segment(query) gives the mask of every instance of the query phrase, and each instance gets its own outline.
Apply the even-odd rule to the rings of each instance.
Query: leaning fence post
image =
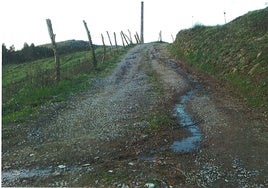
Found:
[[[122,35],[122,33],[120,33],[121,38],[122,42],[122,45],[125,47],[124,39]]]
[[[138,38],[139,43],[141,43],[141,41],[138,33],[136,31],[137,40]]]
[[[134,35],[137,45],[139,42],[139,41],[136,34]]]
[[[112,45],[113,47],[110,36],[108,31],[106,31],[110,44],[110,52],[112,52]]]
[[[117,43],[116,34],[114,31],[114,37],[116,49],[117,49],[117,54],[119,52]]]
[[[96,70],[97,67],[97,62],[94,49],[90,33],[89,29],[88,31],[87,23],[83,20],[84,25],[88,36],[90,49],[92,51],[93,65]]]
[[[128,47],[129,44],[124,33],[122,32],[124,31],[121,31],[121,35],[122,35]]]
[[[52,24],[50,19],[46,19],[48,30],[52,43],[53,51],[54,51],[55,61],[56,78],[56,81],[59,82],[60,80],[60,62],[59,57],[57,51],[57,46],[55,40],[55,36],[56,36],[53,32]]]
[[[127,35],[123,33],[124,38],[128,44],[130,44],[131,46],[132,43],[130,39]],[[127,40],[130,42],[130,43],[127,42]]]
[[[130,44],[134,43],[132,42],[132,38],[130,30],[128,29],[129,34],[129,38]]]
[[[104,49],[103,54],[102,63],[104,61],[106,54],[106,48],[104,40],[103,34],[101,34],[103,46],[103,51]]]

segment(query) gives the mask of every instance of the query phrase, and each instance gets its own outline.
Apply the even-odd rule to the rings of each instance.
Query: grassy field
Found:
[[[170,47],[171,52],[179,58],[182,58],[192,65],[196,66],[209,73],[231,84],[238,95],[244,99],[249,104],[254,107],[259,108],[265,111],[268,111],[268,32],[268,8],[250,12],[238,18],[227,24],[220,26],[206,27],[208,26],[197,25],[191,29],[180,31],[177,35],[175,42]]]
[[[98,59],[98,67],[95,71],[92,64],[92,58],[89,52],[87,51],[78,52],[66,55],[60,57],[61,71],[61,81],[58,83],[55,82],[54,58],[41,59],[36,61],[19,64],[14,64],[3,66],[2,71],[3,76],[2,79],[2,98],[3,102],[2,107],[2,122],[3,124],[15,122],[23,122],[31,119],[38,115],[41,106],[56,102],[65,101],[70,94],[85,90],[91,87],[91,82],[92,78],[102,77],[106,75],[115,67],[118,60],[128,49],[126,48],[121,48],[119,52],[115,55],[111,54],[107,56],[105,60],[102,63],[102,49],[98,48],[96,51],[96,55]]]

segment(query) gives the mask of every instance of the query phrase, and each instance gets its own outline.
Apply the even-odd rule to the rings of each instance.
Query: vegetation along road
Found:
[[[189,66],[182,61],[174,59],[169,53],[167,44],[159,43],[139,44],[132,48],[119,60],[115,69],[107,76],[93,79],[91,88],[70,97],[64,106],[60,106],[55,103],[44,106],[44,113],[53,110],[53,116],[45,116],[29,123],[8,124],[3,128],[4,134],[2,160],[2,186],[79,186],[102,187],[142,187],[146,186],[164,187],[268,187],[268,165],[267,161],[268,151],[267,117],[260,113],[254,112],[222,86],[221,82],[201,71]],[[14,136],[7,136],[8,132]]]

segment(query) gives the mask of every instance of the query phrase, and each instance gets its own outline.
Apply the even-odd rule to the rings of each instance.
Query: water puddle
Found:
[[[157,157],[153,156],[142,156],[144,157],[140,157],[139,160],[142,161],[151,162],[157,159]]]
[[[69,172],[80,171],[78,170],[88,171],[92,171],[92,167],[88,164],[84,164],[86,165],[78,166],[68,166],[60,165],[56,167],[41,168],[31,169],[20,169],[12,170],[2,171],[2,183],[4,182],[8,182],[15,181],[19,179],[33,178],[36,177],[47,177],[51,175],[59,175],[63,173]]]
[[[175,109],[175,113],[178,118],[179,116],[179,126],[180,126],[185,129],[190,133],[190,136],[181,140],[174,141],[171,147],[172,151],[175,152],[190,152],[199,148],[199,143],[201,142],[202,138],[202,134],[199,127],[198,128],[198,123],[194,120],[193,116],[187,111],[186,107],[188,102],[193,99],[195,93],[199,90],[200,86],[201,85],[198,85],[197,81],[193,79],[190,75],[176,64],[177,63],[169,59],[168,63],[172,68],[176,69],[179,73],[185,77],[190,81],[193,86],[194,84],[194,89],[192,89],[182,96],[181,97],[180,103],[176,105]]]
[[[188,102],[192,99],[194,94],[196,93],[197,89],[195,89],[188,92],[184,95],[181,97],[181,101],[178,105],[177,103],[175,110],[176,110],[176,115],[180,118],[179,125],[180,126],[188,131],[191,135],[188,137],[178,141],[174,141],[171,147],[173,152],[189,152],[191,151],[199,148],[199,144],[202,138],[202,135],[200,129],[197,125],[198,124],[194,119],[192,115],[187,111],[186,106]]]
[[[30,169],[13,170],[6,171],[2,172],[2,181],[9,181],[19,179],[36,177],[44,177],[50,175],[52,172],[52,168],[48,168],[46,169],[36,169],[28,170]]]

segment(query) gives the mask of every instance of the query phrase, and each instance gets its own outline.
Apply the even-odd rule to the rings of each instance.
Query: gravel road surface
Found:
[[[3,129],[12,133],[12,138],[2,138],[2,186],[47,186],[51,187],[68,186],[109,187],[144,187],[145,185],[157,187],[268,187],[268,124],[267,115],[256,112],[248,107],[238,99],[219,81],[177,59],[172,58],[167,49],[168,44],[150,43],[135,46],[118,62],[117,66],[108,77],[89,80],[92,86],[82,93],[70,96],[69,100],[63,104],[53,104],[43,107],[44,114],[49,114],[53,111],[52,116],[45,115],[30,123],[6,125]],[[202,135],[201,140],[194,149],[186,152],[174,152],[171,147],[174,141],[180,141],[192,135],[189,129],[180,126],[181,116],[175,113],[177,104],[183,104],[184,108],[194,121],[194,126],[198,126]],[[181,102],[181,97],[191,90],[195,91],[185,103]]]

